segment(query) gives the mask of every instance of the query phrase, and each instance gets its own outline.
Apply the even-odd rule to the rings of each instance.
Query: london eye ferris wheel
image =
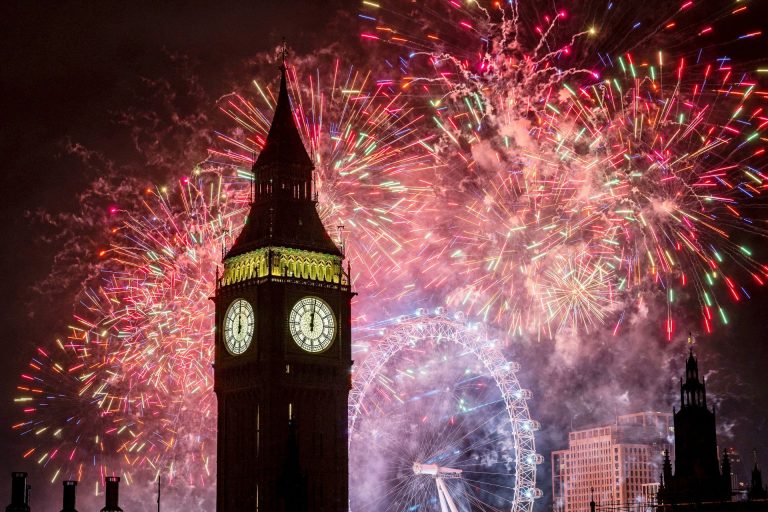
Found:
[[[449,316],[445,309],[439,307],[433,314],[424,311],[371,327],[361,336],[367,353],[354,371],[349,403],[350,473],[350,510],[443,512],[498,511],[531,512],[534,500],[542,494],[536,487],[536,466],[544,460],[535,450],[534,433],[540,425],[530,418],[527,402],[532,394],[520,386],[516,375],[519,365],[506,359],[496,341],[490,338],[482,324],[467,323],[460,315]]]

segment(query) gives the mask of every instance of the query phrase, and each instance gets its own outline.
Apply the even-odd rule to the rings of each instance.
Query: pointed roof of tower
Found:
[[[254,165],[255,168],[270,165],[281,167],[288,165],[305,167],[311,169],[313,165],[311,160],[307,153],[295,123],[291,107],[286,80],[286,68],[284,64],[280,66],[281,76],[280,88],[273,118],[264,146]]]
[[[707,408],[706,389],[704,381],[700,380],[699,373],[698,363],[692,348],[689,348],[689,355],[686,362],[685,380],[681,379],[681,411],[689,406]]]
[[[313,197],[313,164],[304,146],[293,116],[286,79],[286,69],[284,61],[280,69],[281,73],[280,88],[273,118],[264,146],[253,166],[255,198],[243,229],[227,253],[225,259],[266,247],[284,247],[342,256],[341,252],[328,234],[317,211]]]
[[[748,494],[749,500],[764,499],[768,498],[768,490],[763,486],[762,473],[758,466],[755,455],[755,460],[754,467],[751,474],[751,482]]]
[[[689,380],[691,376],[695,376],[698,381],[698,366],[696,358],[693,351],[693,347],[695,342],[694,338],[691,332],[689,332],[687,340],[687,344],[689,349],[689,355],[686,362],[686,373]]]
[[[685,383],[687,387],[695,386],[700,387],[704,385],[702,381],[700,380],[699,375],[698,361],[693,351],[693,347],[689,347],[689,355],[686,361]]]

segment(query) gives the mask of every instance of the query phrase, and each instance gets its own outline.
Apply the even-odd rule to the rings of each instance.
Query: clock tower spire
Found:
[[[254,165],[254,199],[244,227],[224,257],[224,270],[217,284],[214,298],[216,315],[214,385],[218,402],[217,512],[249,510],[300,512],[340,512],[348,509],[347,400],[350,387],[351,355],[350,301],[353,295],[348,274],[343,267],[343,254],[329,236],[317,212],[313,176],[313,164],[304,147],[291,107],[283,62],[277,104],[266,141]]]
[[[326,231],[315,208],[315,193],[313,179],[314,166],[305,149],[294,119],[289,100],[285,66],[281,66],[281,77],[279,94],[272,123],[263,148],[253,166],[254,182],[254,200],[244,228],[227,254],[226,259],[266,246],[284,246],[306,249],[341,256],[340,252]]]

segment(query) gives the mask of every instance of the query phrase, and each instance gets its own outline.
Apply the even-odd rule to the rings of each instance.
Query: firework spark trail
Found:
[[[82,362],[84,346],[72,340],[64,342],[57,340],[55,346],[48,349],[37,348],[36,353],[21,376],[21,382],[18,387],[19,394],[14,400],[24,408],[25,420],[11,426],[22,435],[31,435],[41,438],[51,438],[55,440],[51,445],[34,446],[24,451],[23,458],[29,458],[46,467],[50,465],[53,469],[52,480],[56,481],[61,471],[61,465],[73,463],[71,476],[82,477],[84,469],[84,460],[90,459],[99,465],[106,446],[114,446],[110,439],[100,435],[98,430],[105,431],[111,427],[110,422],[94,412],[102,398],[100,379],[103,375],[103,363],[96,358],[88,363]],[[101,426],[94,435],[94,423]]]
[[[362,34],[363,39],[383,41],[410,52],[400,63],[405,75],[400,87],[419,91],[439,139],[434,145],[439,163],[429,180],[438,193],[414,227],[429,247],[424,251],[430,276],[421,286],[448,297],[448,302],[514,333],[553,337],[560,328],[589,329],[615,320],[618,333],[622,316],[613,313],[646,294],[663,294],[670,311],[664,327],[669,340],[674,333],[673,304],[688,294],[698,297],[704,331],[711,332],[717,320],[727,325],[726,302],[747,299],[750,287],[764,284],[767,268],[754,257],[748,239],[767,235],[763,226],[750,217],[764,187],[765,93],[747,74],[734,72],[727,58],[709,62],[681,57],[643,49],[613,56],[597,52],[601,65],[568,65],[568,56],[593,44],[594,27],[562,33],[566,11],[543,14],[532,32],[525,29],[517,3],[509,13],[504,6],[483,8],[478,2],[447,2],[443,16],[425,7],[426,19],[457,23],[452,32],[464,34],[465,46],[439,35],[441,24],[431,20],[425,33],[409,33],[385,21],[392,13],[379,5],[365,4],[363,11],[375,28]],[[674,27],[673,18],[691,7],[685,3],[664,23]]]

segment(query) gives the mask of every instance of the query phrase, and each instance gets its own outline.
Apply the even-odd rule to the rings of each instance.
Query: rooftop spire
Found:
[[[258,187],[259,181],[281,177],[296,180],[307,180],[311,182],[313,165],[304,146],[295,122],[288,93],[287,78],[287,69],[285,63],[287,49],[284,45],[281,51],[281,62],[280,71],[281,75],[279,92],[272,123],[262,150],[253,167],[257,185],[256,196],[260,193]],[[280,176],[275,176],[275,166],[281,166]]]
[[[681,409],[687,407],[707,407],[706,398],[705,383],[699,379],[699,372],[698,363],[691,347],[689,347],[689,354],[686,361],[685,380],[681,382]]]
[[[286,41],[285,37],[283,37],[282,44],[280,52],[280,55],[281,65],[279,69],[283,72],[284,75],[286,67],[286,65],[285,67],[287,56],[288,50]]]
[[[224,259],[265,247],[286,247],[320,252],[340,256],[341,252],[328,235],[316,210],[314,196],[313,164],[305,148],[294,118],[287,86],[287,69],[286,65],[287,45],[283,42],[280,53],[280,88],[271,125],[262,149],[252,167],[254,179],[253,203],[244,228],[226,255]]]
[[[686,362],[686,376],[687,380],[694,380],[698,381],[698,365],[692,349],[693,348],[689,348],[689,356]]]

